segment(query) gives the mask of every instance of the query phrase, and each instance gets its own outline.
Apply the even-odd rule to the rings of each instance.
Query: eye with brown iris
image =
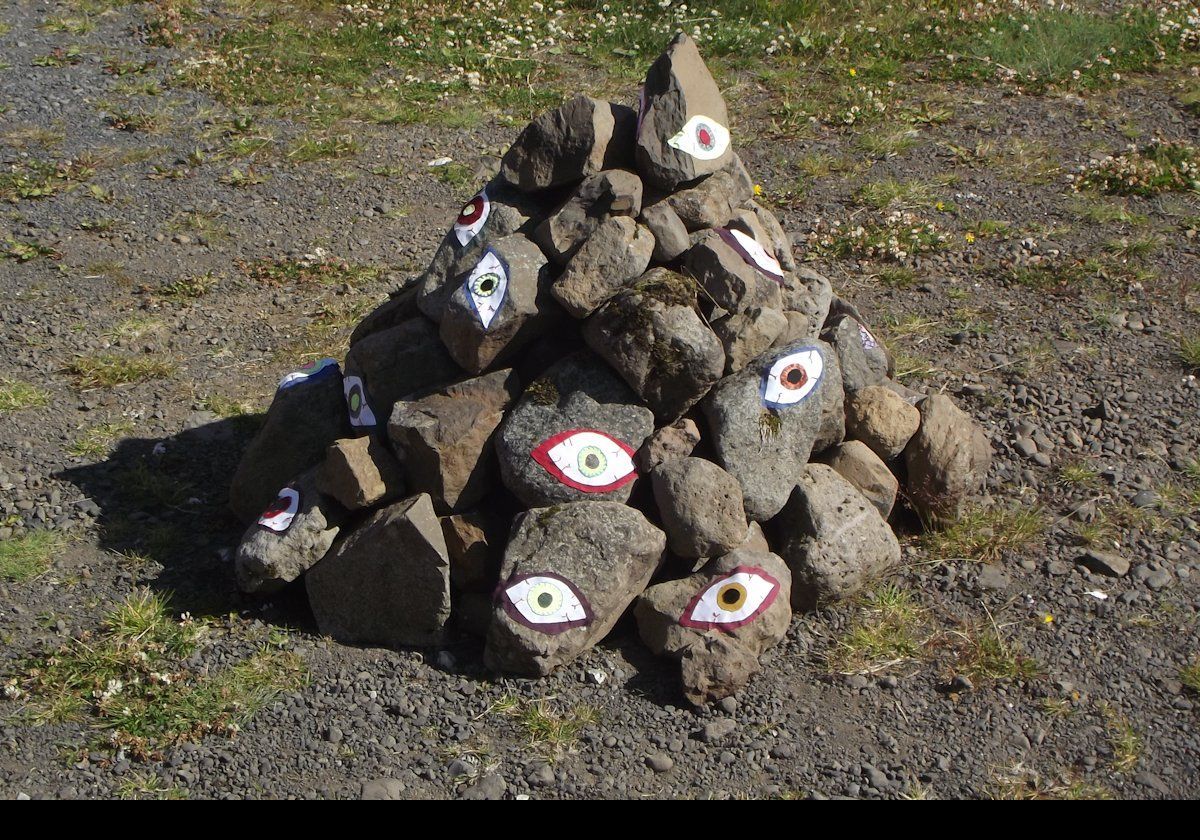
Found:
[[[793,390],[801,388],[807,382],[808,378],[807,372],[802,365],[797,364],[793,364],[784,369],[780,376],[780,383],[786,388]]]
[[[737,583],[730,583],[721,589],[718,595],[717,602],[721,609],[732,612],[738,610],[745,602],[747,595],[745,587]]]

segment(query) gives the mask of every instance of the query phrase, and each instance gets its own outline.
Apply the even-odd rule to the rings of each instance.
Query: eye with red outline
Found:
[[[462,287],[468,303],[485,330],[487,330],[506,299],[509,272],[507,264],[495,250],[488,249],[466,278]]]
[[[572,429],[555,435],[542,442],[531,453],[531,457],[562,484],[586,493],[604,493],[618,489],[637,478],[632,458],[635,452],[633,447],[600,431],[587,429]]]
[[[818,384],[823,374],[824,360],[820,349],[816,347],[809,347],[795,351],[775,360],[764,374],[760,390],[761,398],[766,407],[780,409],[794,405],[808,396]]]
[[[858,321],[858,330],[862,346],[864,350],[871,350],[876,349],[880,346],[877,340],[866,326]]]
[[[277,390],[283,390],[338,370],[338,364],[336,360],[331,358],[324,358],[304,364],[296,370],[288,373],[281,379]]]
[[[717,228],[717,233],[744,261],[772,280],[781,285],[784,281],[783,270],[777,258],[754,238],[740,230],[735,229]]]
[[[549,634],[557,634],[575,627],[585,626],[592,621],[592,611],[587,600],[570,581],[554,573],[543,572],[517,576],[511,580],[498,595],[502,608],[516,621],[537,631]]]
[[[678,133],[668,139],[667,144],[700,160],[714,160],[721,157],[729,148],[730,136],[727,128],[711,118],[701,115],[697,115],[689,119]]]
[[[299,509],[300,503],[300,496],[299,491],[291,487],[286,487],[280,491],[276,499],[261,515],[258,521],[259,525],[277,533],[284,533],[289,529]]]
[[[490,201],[485,190],[482,190],[463,206],[453,226],[453,231],[461,246],[464,246],[472,240],[484,226],[490,214]]]
[[[368,402],[365,387],[361,378],[355,375],[346,375],[343,381],[344,392],[351,425],[356,428],[365,427],[373,427],[377,425],[377,420]]]
[[[710,583],[694,597],[684,610],[678,622],[681,626],[702,630],[717,629],[730,631],[746,625],[767,610],[774,602],[780,590],[779,582],[764,570],[750,566],[739,566],[723,577]]]

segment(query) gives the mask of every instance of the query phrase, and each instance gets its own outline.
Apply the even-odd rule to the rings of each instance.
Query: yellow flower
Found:
[[[935,205],[935,209],[940,212],[944,211],[945,207],[944,202],[938,201]]]
[[[856,68],[851,67],[853,68],[849,68],[849,74],[852,78],[857,76],[857,72]]]
[[[761,196],[763,193],[763,188],[758,184],[753,185],[753,192],[755,196]]]
[[[974,234],[968,231],[965,235],[965,239],[968,244],[974,243],[976,238]]]
[[[1043,622],[1046,624],[1050,624],[1054,622],[1054,616],[1048,613],[1043,616]]]

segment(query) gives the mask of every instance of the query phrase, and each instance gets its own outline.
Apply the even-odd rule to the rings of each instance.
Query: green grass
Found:
[[[1076,190],[1094,190],[1111,195],[1136,196],[1154,196],[1162,193],[1200,190],[1200,154],[1194,146],[1180,142],[1155,141],[1112,156],[1093,164],[1073,179]]]
[[[161,285],[153,292],[158,296],[177,301],[195,300],[203,297],[219,285],[221,278],[215,273],[210,271],[200,275],[181,277]]]
[[[68,447],[68,453],[77,457],[101,458],[107,455],[115,441],[133,430],[134,424],[128,421],[101,424],[87,430]]]
[[[1045,778],[1037,772],[1019,764],[1002,772],[995,773],[990,788],[991,797],[1000,800],[1034,801],[1039,800],[1111,800],[1117,798],[1111,790],[1095,782],[1081,778],[1073,772],[1064,772],[1053,778]]]
[[[902,181],[891,177],[865,184],[856,191],[857,198],[876,209],[892,208],[903,209],[931,208],[937,203],[945,188],[952,182],[953,178],[944,176],[928,180],[908,180]]]
[[[43,390],[27,383],[0,377],[0,412],[7,412],[48,405],[49,395]]]
[[[86,181],[95,174],[97,162],[85,155],[75,160],[55,162],[34,160],[16,163],[0,174],[0,198],[13,203],[23,200],[44,199]]]
[[[0,580],[8,582],[25,582],[43,574],[50,566],[54,554],[65,545],[65,540],[61,535],[47,531],[33,531],[20,536],[0,541]]]
[[[175,617],[165,596],[140,589],[110,611],[100,628],[73,639],[52,652],[27,662],[22,674],[9,683],[18,700],[24,700],[25,714],[32,722],[85,721],[94,732],[96,743],[123,748],[136,759],[153,759],[171,745],[213,734],[234,735],[255,713],[282,692],[299,688],[306,679],[301,661],[292,653],[265,648],[222,668],[210,671],[187,664],[191,654],[202,650],[211,627],[205,622]]]
[[[1161,235],[1155,234],[1133,237],[1123,237],[1109,241],[1104,246],[1105,251],[1120,260],[1141,260],[1162,248],[1166,240]]]
[[[108,388],[166,378],[174,374],[176,366],[171,362],[144,356],[119,355],[113,352],[78,356],[65,367],[65,372],[73,377],[78,388]]]
[[[1041,508],[1003,507],[983,508],[978,507],[967,510],[956,522],[941,530],[929,530],[921,535],[921,544],[936,558],[953,558],[958,557],[994,563],[1009,554],[1018,552],[1035,544],[1044,534],[1048,526],[1046,514]]]
[[[1096,224],[1119,224],[1133,226],[1140,226],[1148,223],[1149,217],[1145,214],[1131,209],[1127,203],[1119,201],[1108,201],[1079,195],[1069,205],[1070,209],[1084,220]]]
[[[1180,680],[1186,689],[1194,693],[1200,694],[1200,658],[1180,670]]]
[[[1178,352],[1181,362],[1187,367],[1194,370],[1200,371],[1200,336],[1180,336],[1178,344]]]
[[[1106,703],[1101,703],[1097,705],[1103,718],[1111,752],[1110,764],[1115,773],[1128,774],[1136,770],[1143,751],[1143,740],[1128,718]]]
[[[148,773],[131,773],[120,782],[116,789],[116,797],[123,800],[180,800],[188,798],[184,789],[176,785],[171,785],[158,776]]]
[[[326,159],[334,159],[354,156],[361,151],[361,143],[351,133],[313,137],[304,137],[294,142],[289,148],[286,154],[287,159],[294,163],[303,163]]]
[[[155,134],[162,133],[170,122],[170,116],[167,112],[136,109],[116,108],[111,111],[108,118],[108,124],[113,128],[125,132]]]
[[[269,286],[342,285],[358,286],[377,279],[382,270],[378,267],[356,264],[324,253],[317,249],[318,253],[300,258],[281,258],[275,259],[263,258],[249,262],[235,259],[235,264],[244,272],[249,280]]]
[[[929,640],[925,611],[908,591],[889,584],[860,598],[860,615],[850,628],[842,634],[827,657],[827,663],[832,670],[841,673],[879,673],[923,658],[925,647]]]
[[[1024,654],[1016,640],[1006,639],[1000,629],[993,623],[986,626],[967,622],[962,628],[952,631],[943,637],[942,641],[954,654],[953,672],[969,676],[974,682],[1002,682],[1025,681],[1035,678],[1041,673],[1041,668],[1035,660]]]

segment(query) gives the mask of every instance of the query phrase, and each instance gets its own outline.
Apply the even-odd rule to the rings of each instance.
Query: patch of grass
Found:
[[[118,323],[105,335],[113,340],[127,343],[136,341],[161,329],[164,325],[162,321],[154,318],[139,316],[133,316]]]
[[[975,235],[982,238],[1004,238],[1010,236],[1015,231],[1012,223],[1003,220],[985,219],[977,222],[971,225],[969,231]]]
[[[1118,201],[1105,201],[1100,199],[1077,196],[1069,205],[1071,210],[1085,220],[1095,224],[1119,224],[1133,226],[1140,226],[1149,223],[1149,218],[1146,214],[1132,210],[1127,203]]]
[[[1110,800],[1116,798],[1112,791],[1105,787],[1068,772],[1049,780],[1036,772],[1019,764],[995,774],[991,787],[992,798],[1002,800]]]
[[[119,422],[102,424],[86,430],[68,449],[68,453],[77,457],[101,458],[107,455],[116,440],[134,429],[134,424],[128,420]]]
[[[79,221],[78,228],[81,230],[94,233],[105,233],[110,232],[118,228],[122,224],[119,220],[109,217],[93,217]]]
[[[1128,719],[1105,702],[1097,705],[1105,723],[1105,728],[1112,753],[1111,766],[1116,773],[1126,774],[1133,772],[1139,763],[1143,749],[1142,739]]]
[[[966,675],[976,682],[1006,682],[1031,680],[1042,672],[1036,661],[1023,653],[1018,643],[1013,640],[1005,638],[1000,627],[993,622],[986,627],[966,622],[960,629],[950,631],[943,636],[942,643],[951,649],[954,655],[953,672]]]
[[[56,68],[78,64],[82,60],[83,54],[82,48],[77,45],[55,48],[51,53],[37,56],[31,60],[32,66]]]
[[[0,541],[0,580],[18,583],[28,581],[44,573],[50,566],[53,557],[65,544],[65,540],[61,535],[48,531],[40,530],[29,532],[21,536]]]
[[[171,785],[160,777],[151,773],[131,773],[128,777],[124,778],[116,788],[116,797],[123,800],[182,800],[187,798],[187,792],[182,788],[176,785]]]
[[[121,59],[117,57],[112,57],[105,60],[103,67],[103,72],[109,75],[120,77],[144,74],[158,65],[154,60],[133,61]]]
[[[922,658],[928,639],[925,611],[907,590],[888,584],[860,598],[860,617],[839,639],[826,660],[832,670],[842,673],[879,673]]]
[[[14,164],[5,172],[0,173],[0,198],[13,203],[23,200],[33,200],[46,198],[85,181],[94,175],[97,162],[85,155],[73,161],[31,161]]]
[[[157,134],[162,132],[168,124],[168,115],[161,112],[154,112],[139,109],[135,110],[118,108],[111,111],[108,117],[108,124],[115,129],[128,132]]]
[[[77,720],[88,722],[108,746],[122,748],[140,761],[159,757],[165,747],[213,734],[234,735],[255,713],[282,692],[298,688],[306,679],[301,661],[293,654],[267,648],[222,669],[207,672],[188,665],[186,660],[200,649],[211,626],[185,615],[176,619],[165,596],[139,589],[110,611],[100,628],[72,640],[51,653],[27,662],[23,675],[10,683],[7,693],[25,701],[25,714],[34,722]]]
[[[1178,343],[1178,351],[1181,362],[1189,369],[1200,371],[1200,335],[1193,336],[1180,336]]]
[[[846,258],[851,257],[896,262],[902,262],[916,255],[941,249],[946,246],[947,236],[937,224],[907,211],[896,210],[887,215],[843,224],[837,221],[829,225],[818,225],[808,236],[808,246],[811,253],[818,256]]]
[[[918,279],[916,272],[911,268],[904,266],[884,266],[879,269],[875,276],[881,286],[899,290],[911,288],[917,285]]]
[[[554,698],[545,698],[533,701],[506,695],[491,706],[483,714],[495,712],[513,719],[525,737],[527,746],[550,761],[569,751],[574,747],[583,731],[600,721],[599,709],[582,704],[576,704],[568,708],[556,702]]]
[[[7,412],[48,405],[49,396],[45,391],[30,384],[10,379],[0,378],[0,412]]]
[[[177,370],[172,362],[147,357],[120,355],[111,353],[76,356],[65,368],[65,372],[73,377],[77,388],[109,388],[169,377]]]
[[[255,414],[257,410],[249,400],[230,397],[218,394],[214,394],[205,397],[200,401],[204,409],[213,413],[222,418],[244,417]]]
[[[1065,487],[1076,486],[1086,487],[1093,486],[1099,478],[1099,471],[1092,465],[1084,462],[1077,461],[1064,463],[1060,468],[1055,482]]]
[[[933,207],[938,201],[939,194],[952,181],[952,177],[943,176],[929,180],[912,180],[902,181],[891,177],[865,184],[855,192],[858,199],[877,209],[893,208],[898,209],[911,209]]]
[[[357,155],[361,150],[361,144],[353,135],[349,133],[316,137],[304,137],[294,142],[289,148],[286,154],[287,159],[295,163],[303,163],[326,159],[337,159]]]
[[[1140,260],[1160,249],[1166,242],[1163,236],[1155,234],[1134,237],[1124,237],[1107,242],[1104,246],[1106,252],[1121,260]]]
[[[127,272],[124,264],[116,260],[103,260],[89,263],[85,268],[85,279],[106,278],[122,285],[128,285],[132,283],[132,279]]]
[[[80,35],[88,33],[95,29],[95,23],[88,14],[76,15],[53,15],[45,19],[41,27],[50,32],[61,33],[68,33],[74,35]]]
[[[220,276],[211,271],[200,275],[179,278],[161,285],[153,293],[158,296],[177,301],[195,300],[205,296],[222,282]]]
[[[1200,694],[1200,659],[1197,660],[1186,666],[1180,670],[1180,680],[1185,688],[1194,693]]]
[[[269,177],[256,171],[253,166],[249,166],[244,169],[233,167],[219,178],[220,183],[236,188],[241,189],[259,185],[265,182]]]
[[[1036,543],[1044,534],[1048,526],[1046,514],[1041,508],[1016,507],[1012,508],[995,507],[989,508],[976,507],[967,510],[956,522],[941,530],[926,530],[921,537],[921,543],[934,556],[940,558],[962,557],[987,562],[996,562],[1008,554],[1018,552]]]
[[[893,157],[911,149],[916,145],[920,137],[920,132],[910,126],[900,127],[886,126],[879,128],[860,132],[855,139],[856,146],[868,155],[877,158]]]
[[[335,285],[346,284],[354,287],[375,280],[381,272],[380,268],[358,264],[354,264],[326,253],[319,248],[299,259],[288,258],[260,259],[250,262],[235,259],[235,263],[251,281],[271,286]]]
[[[472,170],[466,165],[455,162],[451,162],[441,166],[434,167],[432,171],[438,180],[458,190],[473,186],[474,182],[474,176]]]
[[[1125,152],[1110,156],[1088,166],[1073,179],[1076,190],[1095,190],[1112,195],[1151,196],[1166,192],[1195,191],[1200,190],[1200,156],[1192,144],[1157,140],[1139,147],[1132,147]]]

